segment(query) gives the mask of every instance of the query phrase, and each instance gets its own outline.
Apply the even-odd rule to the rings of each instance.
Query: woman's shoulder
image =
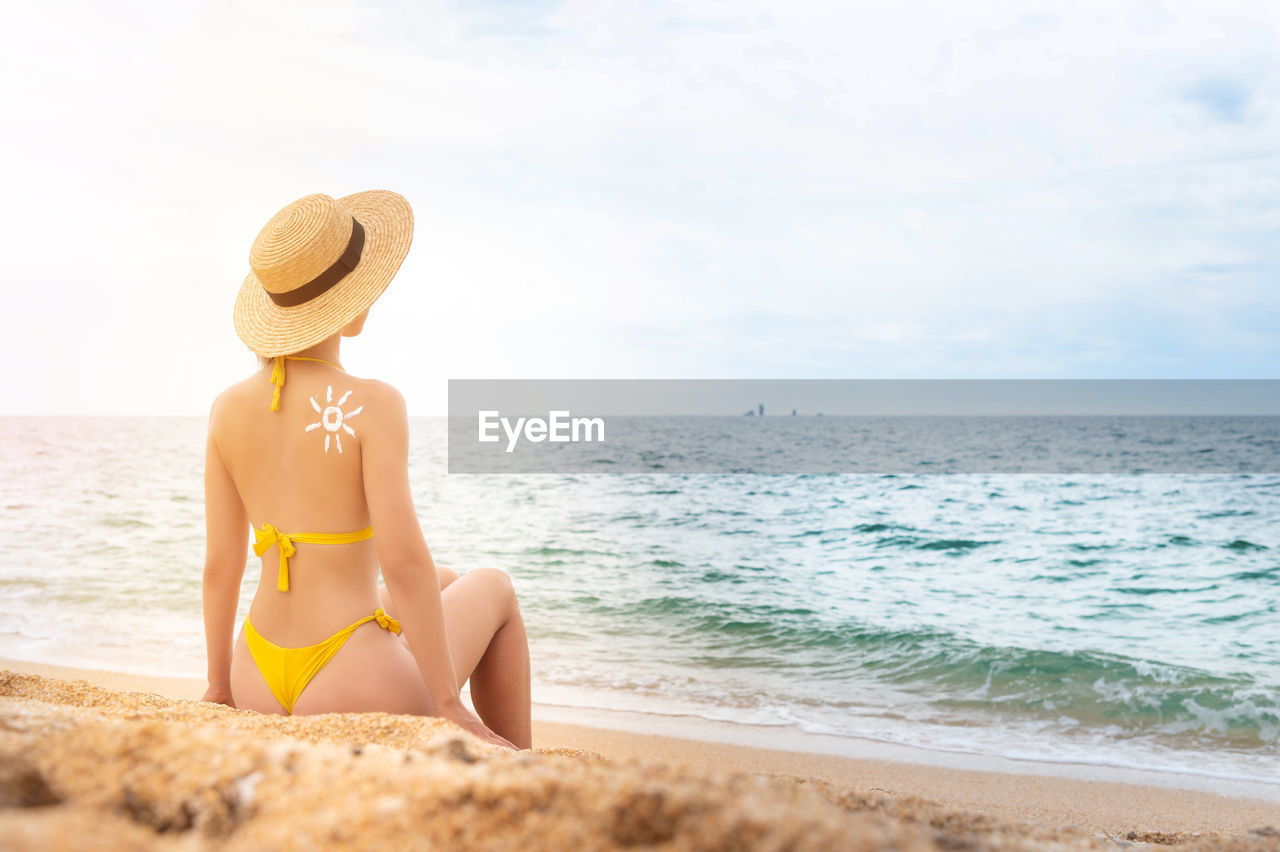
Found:
[[[266,399],[270,400],[270,389],[262,378],[262,370],[225,388],[214,396],[209,412],[210,422],[223,421],[245,406],[251,397],[256,396],[260,398],[263,396],[263,387],[267,388]]]
[[[388,382],[374,378],[356,377],[352,376],[353,383],[370,398],[388,405],[404,406],[404,398],[402,393],[394,386]]]
[[[355,416],[351,412],[359,413],[368,432],[376,434],[385,433],[389,427],[394,434],[407,426],[407,411],[404,396],[395,386],[383,380],[372,378],[351,377],[349,393],[345,393],[335,401],[341,401],[345,417]]]
[[[334,376],[312,377],[312,384],[302,388],[302,396],[296,399],[309,418],[316,412],[335,422],[358,416],[368,426],[397,425],[407,423],[407,411],[404,396],[395,386],[383,380],[335,372]],[[267,367],[227,387],[216,395],[211,405],[209,419],[211,429],[218,432],[249,424],[268,409],[272,395],[271,371]],[[284,408],[291,409],[296,401],[291,400]]]
[[[388,382],[374,378],[350,376],[344,387],[349,389],[349,393],[344,391],[348,404],[363,406],[368,413],[377,416],[404,416],[406,408],[403,394],[394,386]],[[339,388],[335,385],[333,389],[336,395]]]

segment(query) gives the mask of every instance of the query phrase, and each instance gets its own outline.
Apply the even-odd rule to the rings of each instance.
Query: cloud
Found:
[[[1219,121],[1234,123],[1239,123],[1245,120],[1252,97],[1252,92],[1246,81],[1222,76],[1209,76],[1198,79],[1184,91],[1183,96],[1188,102],[1198,105],[1211,117]]]
[[[697,3],[391,4],[354,2],[177,4],[106,10],[87,1],[23,7],[2,66],[10,85],[0,97],[8,155],[0,170],[12,200],[0,222],[10,241],[5,287],[18,291],[16,328],[0,346],[7,363],[35,363],[9,380],[8,411],[203,413],[213,392],[252,365],[231,330],[230,309],[254,233],[278,207],[309,192],[396,188],[415,204],[416,245],[347,362],[402,386],[415,411],[439,410],[446,377],[632,376],[1272,377],[1280,349],[1274,281],[1280,266],[1278,15],[1270,4],[993,4]]]

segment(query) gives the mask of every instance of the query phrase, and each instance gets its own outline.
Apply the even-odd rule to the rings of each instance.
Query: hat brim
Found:
[[[266,357],[290,354],[309,348],[335,334],[370,307],[388,286],[409,251],[413,233],[413,215],[407,200],[399,194],[383,190],[371,190],[340,198],[336,202],[351,213],[365,229],[365,243],[357,266],[329,290],[299,305],[284,308],[274,303],[255,274],[251,270],[238,293],[234,310],[234,323],[238,336],[254,353]]]

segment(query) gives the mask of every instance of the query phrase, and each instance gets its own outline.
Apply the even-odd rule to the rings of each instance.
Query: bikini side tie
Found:
[[[255,553],[260,557],[274,545],[278,545],[280,559],[277,589],[282,592],[289,592],[290,585],[288,567],[288,559],[296,553],[295,543],[330,545],[354,543],[367,540],[373,537],[374,533],[372,526],[357,531],[346,533],[302,533],[284,534],[272,525],[264,523],[261,529],[254,527],[255,539],[253,546]]]
[[[382,608],[378,608],[374,614],[374,618],[380,627],[389,631],[394,634],[399,634],[402,629],[398,620],[392,617]]]

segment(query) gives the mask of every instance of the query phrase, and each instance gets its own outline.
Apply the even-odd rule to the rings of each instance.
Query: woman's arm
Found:
[[[375,534],[375,542],[387,588],[396,608],[396,613],[433,702],[435,714],[448,719],[486,741],[513,748],[512,744],[489,730],[461,700],[446,633],[438,577],[413,505],[408,475],[409,428],[403,396],[391,386],[381,385],[370,409],[377,405],[376,416],[367,418],[361,438],[361,456],[366,497]]]
[[[208,689],[203,699],[234,706],[231,693],[230,670],[235,618],[238,606],[240,586],[247,559],[249,521],[245,508],[233,481],[222,460],[213,435],[213,423],[217,404],[215,400],[210,420],[206,449],[205,476],[206,553],[203,577],[203,605],[208,661]]]

